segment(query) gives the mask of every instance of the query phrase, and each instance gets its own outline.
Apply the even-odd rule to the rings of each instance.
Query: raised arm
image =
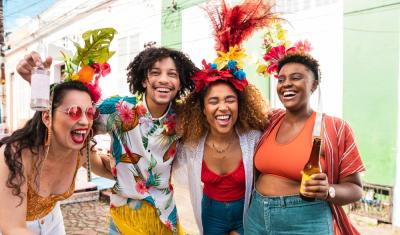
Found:
[[[4,152],[4,146],[0,148],[0,209],[0,232],[4,235],[33,235],[35,234],[28,230],[26,226],[27,202],[26,194],[27,190],[26,180],[21,187],[21,195],[24,195],[22,200],[17,196],[12,194],[12,189],[7,186],[7,180],[9,176],[10,171],[5,161]],[[23,172],[26,173],[26,171]]]
[[[90,151],[91,170],[97,175],[110,179],[114,179],[113,174],[112,176],[111,170],[110,159],[105,155],[98,154],[97,151]]]

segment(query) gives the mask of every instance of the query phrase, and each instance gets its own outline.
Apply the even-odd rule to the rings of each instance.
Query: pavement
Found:
[[[108,198],[106,196],[94,201],[66,204],[61,206],[63,214],[67,235],[81,235],[108,234]],[[187,189],[175,185],[174,189],[175,195],[175,199],[177,203],[178,213],[180,220],[187,234],[193,235],[198,233],[197,227],[194,218]],[[400,235],[400,229],[395,229],[389,224],[381,223],[377,223],[377,221],[351,214],[350,217],[352,222],[360,232],[362,235]]]

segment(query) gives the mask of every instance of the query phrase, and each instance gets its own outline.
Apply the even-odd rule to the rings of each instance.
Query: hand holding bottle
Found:
[[[305,181],[303,185],[302,186],[302,194],[306,197],[310,198],[314,198],[324,200],[326,199],[328,195],[329,185],[327,175],[323,173],[312,174],[309,180]]]
[[[31,78],[32,72],[33,71],[35,67],[37,67],[41,65],[45,68],[48,69],[52,63],[52,57],[47,57],[43,62],[40,56],[40,54],[34,51],[29,54],[28,54],[18,63],[17,67],[17,71],[18,73],[22,78],[30,83],[31,82]]]

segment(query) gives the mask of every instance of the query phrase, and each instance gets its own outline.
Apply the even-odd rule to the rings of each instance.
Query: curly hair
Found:
[[[5,145],[4,154],[6,164],[10,172],[7,179],[6,184],[8,188],[12,189],[12,194],[20,198],[20,204],[22,203],[24,195],[22,195],[21,188],[22,184],[24,184],[26,180],[24,174],[24,168],[22,160],[22,150],[29,149],[34,156],[39,156],[39,149],[44,146],[47,130],[47,128],[42,121],[42,112],[37,111],[30,120],[28,120],[25,126],[15,131],[9,136],[5,137],[0,140],[0,146]],[[52,112],[61,105],[65,96],[68,91],[75,90],[86,92],[90,95],[88,88],[80,82],[73,81],[69,81],[58,84],[54,84],[50,87],[53,93],[52,108]],[[35,171],[37,171],[45,158],[41,157],[35,157],[33,162]]]
[[[313,74],[316,81],[320,82],[320,75],[319,62],[310,55],[309,54],[297,53],[290,53],[281,58],[278,62],[278,66],[277,73],[279,73],[282,67],[287,64],[290,63],[299,63],[305,66],[312,71]]]
[[[129,85],[130,92],[133,94],[137,93],[142,94],[146,91],[142,84],[148,78],[147,75],[148,72],[152,67],[155,63],[165,58],[171,58],[174,62],[179,75],[181,89],[178,93],[176,98],[179,99],[186,94],[194,89],[194,83],[190,78],[199,70],[189,58],[183,53],[179,51],[163,47],[158,48],[152,47],[153,48],[148,48],[139,53],[129,65],[127,68],[128,71],[127,76],[127,81]]]
[[[194,92],[188,95],[176,108],[178,115],[177,132],[183,142],[197,142],[206,132],[209,128],[209,125],[203,113],[204,105],[204,98],[209,88],[216,84],[222,83],[227,84],[234,90],[238,97],[238,119],[234,126],[242,133],[246,132],[252,129],[263,131],[268,123],[268,107],[259,90],[255,86],[250,84],[241,92],[236,89],[231,83],[221,80],[217,80],[201,90],[198,94]]]

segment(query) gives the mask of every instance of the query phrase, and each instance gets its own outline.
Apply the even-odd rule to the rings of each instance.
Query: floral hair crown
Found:
[[[276,79],[278,76],[277,72],[278,68],[278,64],[281,59],[290,54],[308,54],[312,49],[310,42],[308,40],[300,41],[296,42],[293,46],[288,46],[289,42],[285,41],[275,46],[271,46],[271,44],[266,44],[269,43],[266,37],[265,44],[266,53],[264,54],[263,59],[268,63],[260,65],[257,69],[257,72],[261,73],[265,76],[275,75],[274,76]]]
[[[83,83],[89,90],[92,99],[95,103],[101,98],[101,89],[99,86],[99,81],[100,77],[104,77],[111,72],[110,66],[107,62],[111,56],[113,56],[115,52],[109,50],[109,46],[114,37],[117,32],[114,28],[102,28],[98,29],[90,30],[82,34],[82,37],[84,41],[84,47],[81,47],[79,43],[74,42],[77,51],[74,57],[70,57],[61,51],[65,62],[64,77],[64,81],[78,81]]]
[[[216,43],[216,49],[218,57],[212,63],[208,63],[204,60],[202,61],[203,69],[195,73],[192,78],[195,86],[195,92],[199,92],[213,82],[219,80],[223,80],[232,83],[237,90],[242,91],[248,84],[245,73],[243,70],[243,60],[246,55],[244,50],[240,46],[242,42],[252,35],[253,32],[264,27],[277,20],[276,16],[272,12],[272,5],[269,1],[263,0],[253,1],[255,0],[245,0],[242,4],[231,7],[228,7],[224,0],[221,0],[220,6],[211,6],[207,3],[205,9],[211,21],[214,31],[214,36]]]

